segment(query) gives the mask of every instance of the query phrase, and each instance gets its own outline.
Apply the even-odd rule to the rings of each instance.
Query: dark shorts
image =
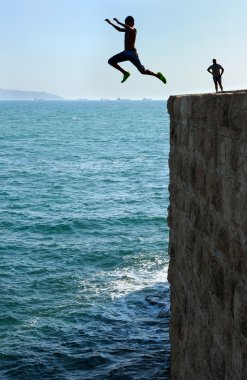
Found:
[[[109,59],[108,63],[110,64],[114,64],[125,61],[129,61],[136,66],[138,70],[142,73],[145,71],[145,68],[141,63],[139,59],[139,57],[136,50],[134,49],[132,50],[126,50],[120,53],[115,55]]]
[[[214,82],[215,84],[219,83],[221,86],[221,76],[216,76],[218,77],[213,77]]]

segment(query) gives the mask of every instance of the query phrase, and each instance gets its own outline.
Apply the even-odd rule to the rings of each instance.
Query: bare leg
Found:
[[[122,68],[122,67],[117,63],[127,61],[126,53],[124,52],[120,52],[122,53],[117,54],[109,59],[108,61],[108,65],[109,64],[113,67],[119,71],[124,75],[128,72]]]
[[[167,81],[163,74],[161,72],[155,73],[147,69],[142,68],[144,69],[143,70],[139,70],[142,74],[147,75],[149,75],[154,76],[160,80],[165,84],[167,83]]]
[[[147,75],[155,76],[155,77],[159,78],[158,74],[155,73],[147,69],[146,68],[144,72],[142,72],[142,74]]]
[[[111,63],[109,59],[108,63],[113,67],[118,70],[123,74],[124,74],[128,71],[126,71],[120,67],[117,63],[112,62]]]

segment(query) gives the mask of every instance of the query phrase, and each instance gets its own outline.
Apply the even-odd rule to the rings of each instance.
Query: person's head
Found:
[[[216,59],[213,59],[213,64],[216,64]]]
[[[125,24],[132,27],[134,26],[134,18],[131,16],[127,16],[125,20]]]

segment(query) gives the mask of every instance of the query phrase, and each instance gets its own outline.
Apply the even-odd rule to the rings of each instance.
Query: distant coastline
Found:
[[[57,95],[44,92],[32,91],[13,90],[5,89],[0,88],[0,100],[32,100],[37,101],[50,100],[64,100],[62,97]]]
[[[119,101],[123,102],[134,101],[167,101],[167,99],[162,99],[142,98],[136,99],[138,98],[119,98],[121,97],[115,98],[102,98],[104,97],[92,99],[88,98],[73,98],[69,99],[58,95],[45,92],[34,91],[18,90],[6,89],[0,88],[0,101],[57,101],[77,101],[81,102],[90,101]]]

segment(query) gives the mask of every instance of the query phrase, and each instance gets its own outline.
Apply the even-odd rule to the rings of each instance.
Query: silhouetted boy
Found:
[[[213,75],[214,85],[215,83],[215,89],[217,93],[218,91],[218,83],[222,92],[223,90],[222,82],[221,78],[223,74],[224,70],[222,66],[216,63],[216,59],[213,59],[213,65],[210,66],[207,70],[209,73]]]
[[[146,69],[141,63],[135,47],[135,43],[137,31],[134,26],[134,19],[131,15],[125,18],[125,24],[119,22],[117,18],[112,19],[117,23],[123,27],[120,28],[119,26],[115,25],[108,19],[104,20],[114,27],[117,31],[121,32],[125,32],[125,50],[109,59],[108,62],[109,64],[118,70],[123,73],[122,83],[126,81],[130,75],[130,73],[121,68],[118,64],[120,62],[129,61],[136,66],[139,71],[143,74],[155,76],[159,79],[164,83],[166,83],[165,77],[159,71],[157,74],[151,71]]]

